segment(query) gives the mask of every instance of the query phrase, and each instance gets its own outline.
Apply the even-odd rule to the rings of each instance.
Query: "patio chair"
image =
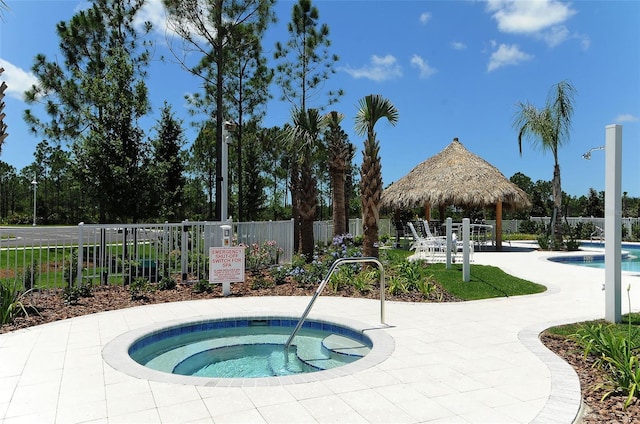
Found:
[[[423,250],[432,250],[445,251],[446,247],[446,237],[436,237],[430,234],[430,230],[428,234],[431,236],[423,236],[419,235],[415,227],[412,222],[408,222],[408,226],[411,231],[414,240],[411,246],[410,245],[410,250],[418,249]]]

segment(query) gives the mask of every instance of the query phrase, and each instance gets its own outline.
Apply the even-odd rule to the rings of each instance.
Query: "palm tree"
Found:
[[[576,90],[568,81],[562,81],[551,88],[544,108],[538,109],[529,103],[518,103],[518,110],[514,119],[513,126],[519,131],[518,140],[520,155],[522,155],[522,142],[523,138],[529,138],[533,145],[540,148],[544,151],[550,150],[554,158],[554,168],[552,190],[554,203],[551,226],[553,239],[555,240],[555,247],[559,248],[562,244],[562,196],[560,170],[558,159],[558,150],[564,143],[568,142],[569,136],[571,119],[573,112],[574,97]]]
[[[386,118],[393,127],[398,122],[398,112],[394,105],[388,100],[379,95],[369,95],[359,100],[359,106],[355,121],[355,130],[358,135],[367,135],[364,145],[360,184],[363,224],[363,256],[378,257],[378,229],[380,199],[383,188],[382,184],[381,163],[379,155],[380,146],[373,128],[379,119]]]
[[[8,6],[7,5],[5,0],[0,0],[0,20],[4,21],[4,10],[10,10]]]
[[[350,158],[350,143],[346,142],[347,136],[340,126],[341,121],[344,119],[344,115],[332,110],[325,118],[328,128],[326,135],[328,148],[328,154],[329,158],[328,162],[330,177],[332,197],[333,233],[333,237],[343,234],[347,227],[346,223],[347,219],[345,203],[346,199],[345,192],[346,172],[351,163]]]
[[[298,158],[297,162],[299,167],[298,201],[297,210],[300,217],[300,253],[305,256],[307,262],[311,262],[313,258],[314,247],[313,224],[316,215],[317,201],[317,180],[312,171],[312,164],[313,154],[319,143],[319,136],[325,125],[324,120],[317,109],[309,109],[305,110],[296,108],[292,113],[293,126],[287,132],[289,144]]]

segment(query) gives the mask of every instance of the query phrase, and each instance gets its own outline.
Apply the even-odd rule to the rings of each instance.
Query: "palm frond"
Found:
[[[359,106],[355,121],[355,130],[358,135],[363,135],[371,132],[377,121],[382,118],[386,118],[392,126],[395,126],[399,117],[398,111],[392,103],[387,99],[378,94],[374,95],[369,95],[359,100]]]

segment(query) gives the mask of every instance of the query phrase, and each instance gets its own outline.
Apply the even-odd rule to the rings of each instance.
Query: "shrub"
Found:
[[[407,279],[400,275],[391,275],[387,280],[387,290],[390,295],[397,295],[409,292],[407,285]]]
[[[576,240],[580,237],[580,231],[577,225],[575,228],[574,228],[567,224],[565,224],[563,228],[564,228],[564,234],[568,237],[564,241],[564,245],[567,251],[575,251],[579,250],[580,243]]]
[[[27,310],[22,301],[24,297],[30,292],[30,290],[24,291],[20,283],[16,279],[12,282],[4,281],[0,281],[0,325],[10,323],[21,313],[28,315]]]
[[[640,240],[640,223],[636,223],[632,224],[631,236],[633,240]]]
[[[251,289],[255,290],[260,289],[267,289],[272,288],[275,286],[275,282],[271,279],[267,278],[262,274],[255,274],[251,281]]]
[[[596,386],[595,390],[605,389],[602,401],[614,393],[619,393],[627,395],[624,405],[625,410],[640,391],[640,358],[636,352],[640,344],[640,333],[636,327],[632,327],[630,316],[626,335],[618,330],[613,323],[605,326],[601,323],[582,325],[573,336],[576,341],[584,350],[584,356],[591,355],[596,356],[594,366],[598,367],[607,373],[607,381]]]
[[[280,265],[270,269],[269,272],[274,281],[276,285],[284,284],[286,281],[286,277],[289,276],[290,268],[287,266]]]
[[[424,299],[428,299],[432,292],[435,290],[436,286],[433,280],[433,277],[429,277],[429,278],[419,281],[417,285],[416,286],[416,290],[421,293]]]
[[[550,249],[551,241],[548,235],[544,234],[538,236],[537,241],[540,248],[540,249],[544,250],[548,250]]]
[[[518,231],[522,233],[532,234],[536,234],[538,231],[538,227],[536,223],[530,220],[524,220],[526,221],[519,222],[518,225]]]
[[[70,305],[75,305],[78,303],[80,296],[78,291],[77,291],[75,286],[71,286],[67,285],[68,286],[65,286],[61,294],[62,299],[65,304]]]
[[[245,247],[245,257],[246,269],[253,270],[259,270],[278,263],[283,250],[277,246],[277,243],[273,240],[267,240],[261,245],[254,243],[249,246],[240,245]]]
[[[141,277],[135,279],[129,284],[129,289],[131,300],[140,300],[146,298],[147,294],[153,292],[153,287],[147,278]]]
[[[405,261],[399,263],[394,269],[395,273],[403,276],[406,280],[406,285],[408,290],[411,291],[417,290],[420,283],[425,277],[425,269],[422,263],[418,261],[411,262],[409,261]]]
[[[74,285],[74,286],[67,285],[63,290],[61,294],[64,303],[68,305],[76,305],[81,297],[91,297],[92,295],[93,283],[90,281],[83,284],[79,287]]]
[[[328,286],[332,292],[336,293],[350,284],[354,277],[354,271],[352,267],[345,266],[343,265],[338,268],[331,276],[328,282]]]
[[[163,276],[158,283],[158,289],[163,290],[172,290],[176,289],[177,285],[176,280],[173,278],[169,276]]]
[[[192,290],[192,292],[197,293],[209,293],[213,290],[212,289],[211,285],[208,280],[204,279],[200,279],[193,285]]]
[[[377,270],[371,270],[367,271],[362,271],[355,275],[351,281],[351,285],[358,291],[361,293],[367,293],[371,291],[379,277],[379,274]]]

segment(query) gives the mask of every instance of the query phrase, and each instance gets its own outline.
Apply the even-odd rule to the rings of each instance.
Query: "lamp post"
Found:
[[[583,159],[590,160],[591,158],[591,154],[593,151],[604,150],[605,148],[605,146],[598,146],[600,147],[595,147],[590,149],[582,155]]]
[[[226,120],[223,125],[222,138],[222,150],[221,154],[222,158],[221,168],[222,178],[221,191],[222,189],[221,198],[221,221],[224,222],[228,220],[228,192],[229,188],[228,179],[228,147],[231,137],[230,133],[235,131],[237,125],[234,123]]]
[[[606,139],[605,146],[595,147],[583,154],[583,158],[589,160],[591,156],[591,152],[595,150],[605,150],[605,320],[616,323],[621,322],[621,204],[621,169],[622,147],[622,125],[607,125],[606,130]]]
[[[37,183],[36,178],[34,174],[34,179],[30,182],[33,186],[33,198],[34,202],[33,211],[33,226],[37,225],[36,224],[36,203],[37,195],[36,197],[37,191],[37,187],[38,181]]]

